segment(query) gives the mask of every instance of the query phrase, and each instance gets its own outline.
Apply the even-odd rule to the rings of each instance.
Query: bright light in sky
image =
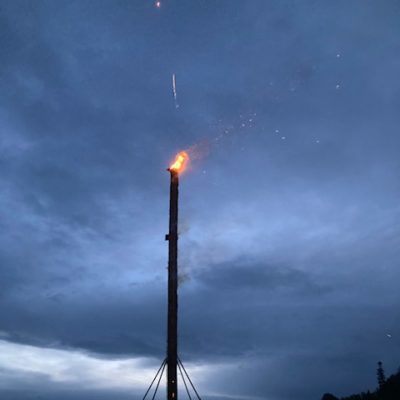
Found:
[[[0,339],[0,369],[12,373],[29,377],[40,376],[40,379],[45,379],[52,382],[79,384],[79,388],[145,388],[154,376],[154,369],[148,359],[140,358],[118,359],[110,359],[98,358],[82,352],[38,347],[8,342]],[[0,385],[6,385],[6,382],[0,380]]]
[[[20,379],[31,386],[45,389],[49,387],[51,383],[56,383],[60,387],[76,384],[79,390],[88,389],[120,390],[134,392],[145,392],[155,375],[161,361],[155,359],[140,357],[132,358],[114,359],[101,358],[91,354],[73,350],[45,348],[29,345],[14,343],[0,338],[0,378],[2,375],[12,378]],[[204,393],[208,388],[214,393],[221,390],[221,383],[217,382],[214,377],[219,373],[235,373],[238,367],[235,363],[221,363],[193,364],[183,362],[192,379],[196,381],[196,385]],[[15,380],[0,379],[0,388],[7,389],[15,389]]]

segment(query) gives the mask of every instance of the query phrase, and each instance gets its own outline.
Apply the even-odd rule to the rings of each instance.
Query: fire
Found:
[[[177,155],[174,162],[169,168],[170,171],[183,172],[186,167],[189,160],[189,156],[187,152],[186,151],[182,151],[177,154]]]

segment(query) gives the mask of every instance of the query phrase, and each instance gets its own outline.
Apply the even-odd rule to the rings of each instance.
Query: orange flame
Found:
[[[187,152],[186,151],[182,151],[178,153],[173,164],[169,167],[169,170],[172,171],[178,172],[180,173],[184,171],[186,167],[189,160],[189,156]]]

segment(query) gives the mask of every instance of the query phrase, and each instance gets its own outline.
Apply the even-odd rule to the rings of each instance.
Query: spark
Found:
[[[336,84],[336,89],[339,89],[340,88],[340,84]]]
[[[161,8],[161,1],[156,1],[155,4],[156,9],[157,8]]]
[[[390,334],[385,335],[389,338],[391,338],[393,336]]]
[[[174,72],[172,75],[172,85],[174,100],[176,109],[177,108],[179,108],[179,106],[177,102],[177,98],[176,81],[176,77]]]

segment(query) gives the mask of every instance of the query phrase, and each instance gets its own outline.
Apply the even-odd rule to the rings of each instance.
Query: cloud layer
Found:
[[[400,10],[397,1],[318,2],[258,1],[183,2],[170,0],[157,9],[151,1],[133,2],[84,1],[54,2],[3,1],[0,11],[0,206],[3,214],[0,220],[0,394],[7,399],[123,399],[142,391],[165,354],[166,268],[167,250],[164,238],[168,220],[168,175],[164,169],[176,152],[200,142],[208,148],[207,156],[195,161],[181,179],[180,238],[180,350],[206,398],[311,399],[330,391],[339,395],[375,387],[375,363],[382,359],[390,372],[399,366],[400,329],[398,284],[399,278],[399,119],[400,89],[397,78],[400,61],[398,45]],[[175,73],[179,108],[175,106],[170,82]]]

